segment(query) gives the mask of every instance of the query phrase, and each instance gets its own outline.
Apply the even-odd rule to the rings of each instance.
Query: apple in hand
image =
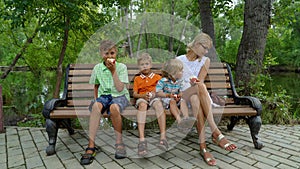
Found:
[[[191,82],[193,83],[200,82],[200,80],[195,76],[191,76],[190,79]]]
[[[112,58],[108,58],[107,60],[113,64],[115,64],[116,60]]]
[[[151,92],[147,93],[148,97],[151,99],[153,96]]]

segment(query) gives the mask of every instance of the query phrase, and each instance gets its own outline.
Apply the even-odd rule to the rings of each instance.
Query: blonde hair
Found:
[[[115,48],[117,51],[116,45],[113,41],[109,40],[104,40],[100,42],[100,47],[99,48],[100,52],[105,52],[113,48]]]
[[[190,42],[187,46],[187,51],[189,51],[198,44],[207,45],[207,47],[210,49],[211,48],[213,44],[212,45],[212,40],[210,36],[208,34],[204,33],[201,33],[197,35],[192,42]]]
[[[171,59],[164,63],[163,67],[161,71],[162,71],[162,76],[170,79],[175,82],[177,80],[174,77],[178,72],[183,70],[183,63],[178,59]]]
[[[137,61],[138,65],[140,62],[145,60],[150,62],[151,64],[152,62],[152,56],[151,58],[150,54],[146,53],[141,53],[143,54],[139,54],[137,57]]]

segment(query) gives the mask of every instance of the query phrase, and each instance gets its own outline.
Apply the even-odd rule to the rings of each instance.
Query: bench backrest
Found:
[[[90,76],[95,65],[96,64],[70,64],[67,69],[64,93],[64,97],[67,101],[67,106],[85,107],[89,105],[91,100],[93,99],[93,90],[94,86],[89,83]],[[209,70],[208,75],[205,80],[205,84],[206,84],[208,91],[212,91],[216,92],[219,96],[226,96],[226,104],[233,104],[233,92],[232,87],[233,83],[231,83],[230,70],[226,63],[222,63],[212,62]],[[132,104],[134,102],[134,98],[132,98],[132,94],[133,82],[134,78],[139,72],[137,64],[126,64],[128,69],[128,74],[130,82],[129,86],[129,90]],[[162,64],[153,64],[152,70],[157,73],[159,73],[162,66]]]

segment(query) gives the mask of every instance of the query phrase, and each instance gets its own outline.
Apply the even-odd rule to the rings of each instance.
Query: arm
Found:
[[[94,99],[96,100],[98,97],[98,92],[99,84],[95,84],[94,87]]]
[[[113,74],[112,75],[115,86],[117,90],[117,91],[121,92],[124,88],[125,84],[122,82],[120,80],[116,71],[111,73]]]
[[[198,75],[198,79],[199,79],[201,83],[203,83],[208,73],[209,68],[210,64],[210,60],[211,59],[207,58],[204,65],[203,66],[200,71]]]
[[[127,71],[127,67],[125,67],[126,70],[122,70],[118,72],[117,73],[116,65],[118,64],[114,64],[110,62],[108,62],[107,61],[106,66],[110,71],[112,75],[115,86],[117,91],[120,92],[124,89],[125,85],[125,83],[124,83],[120,80],[119,76],[123,76],[124,75],[119,73],[121,72],[127,75]]]

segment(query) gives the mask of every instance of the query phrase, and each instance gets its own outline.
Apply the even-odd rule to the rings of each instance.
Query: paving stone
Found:
[[[114,159],[114,152],[115,136],[113,130],[99,130],[97,135],[96,144],[101,146],[101,151],[97,153],[94,162],[90,165],[86,166],[82,166],[78,163],[88,143],[86,132],[82,130],[77,130],[75,135],[70,136],[66,129],[60,129],[58,135],[59,135],[56,146],[56,154],[49,156],[46,155],[45,150],[48,145],[47,141],[48,137],[44,128],[12,127],[7,127],[6,133],[0,134],[0,139],[6,141],[0,143],[0,169],[27,168],[31,168],[35,169],[42,168],[60,168],[65,169],[76,168],[131,168],[129,169],[140,168],[152,169],[167,168],[177,169],[185,168],[200,169],[209,167],[202,158],[199,153],[198,134],[194,131],[190,132],[178,145],[177,140],[184,136],[173,129],[169,129],[167,134],[169,143],[172,148],[167,152],[163,152],[157,149],[156,145],[159,139],[159,130],[146,130],[146,133],[150,155],[148,158],[137,158],[136,151],[137,153],[138,134],[137,130],[124,131],[124,141],[127,146],[129,158],[118,160]],[[293,168],[300,168],[300,135],[298,132],[300,129],[300,125],[291,126],[273,125],[263,125],[260,134],[265,146],[260,150],[254,149],[248,125],[237,125],[232,132],[226,132],[226,126],[220,126],[220,129],[227,139],[237,144],[239,149],[233,152],[228,152],[213,144],[211,140],[211,132],[208,126],[206,128],[207,144],[207,148],[217,160],[217,166],[208,168],[217,168],[236,169],[249,168],[253,169],[278,168],[286,169]]]
[[[2,163],[6,163],[7,161],[7,157],[6,159],[7,156],[6,151],[1,151],[2,153],[0,155],[0,165]]]
[[[271,166],[261,162],[257,162],[254,166],[260,169],[275,169],[275,167],[273,166]]]
[[[182,158],[176,157],[174,157],[168,160],[168,161],[172,163],[177,166],[179,166],[183,168],[193,168],[191,167],[195,166],[187,161],[180,159]]]
[[[74,158],[72,159],[64,160],[62,161],[66,169],[83,169],[83,166],[77,164],[80,163],[75,159]]]
[[[295,162],[285,158],[280,157],[276,155],[271,155],[269,158],[284,164],[295,168],[299,167],[299,165],[295,163]]]
[[[244,168],[251,169],[255,169],[257,168],[253,166],[248,164],[241,161],[236,161],[232,163],[231,164],[231,165],[236,166],[236,167],[246,169]]]
[[[149,158],[149,160],[156,164],[158,166],[164,168],[170,168],[174,166],[174,164],[170,163],[170,162],[165,160],[158,156],[154,156],[156,157]]]
[[[123,167],[114,161],[107,163],[103,165],[104,168],[113,169],[122,169]]]
[[[42,161],[39,156],[34,156],[36,157],[26,158],[25,162],[26,160],[26,167],[29,168],[35,168],[44,166],[43,162]]]
[[[281,164],[279,165],[275,168],[284,169],[292,169],[299,168],[300,166],[296,167],[292,167],[284,164]]]
[[[8,156],[8,167],[10,168],[20,166],[25,164],[23,155],[15,155],[13,156]]]
[[[44,159],[43,160],[44,163],[47,168],[55,169],[59,169],[64,168],[63,165],[59,159],[56,155],[51,155],[53,156],[50,156]]]
[[[0,168],[3,169],[7,169],[7,163],[0,163]]]

